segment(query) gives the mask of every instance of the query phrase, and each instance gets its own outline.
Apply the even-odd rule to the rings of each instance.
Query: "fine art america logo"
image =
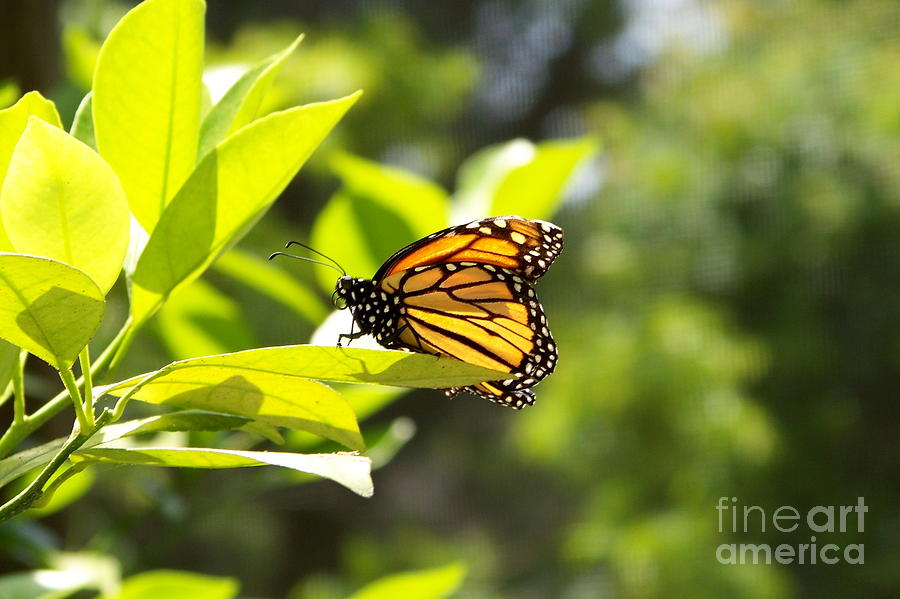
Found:
[[[739,505],[736,497],[721,497],[715,508],[718,514],[718,532],[723,533],[765,533],[769,532],[794,533],[798,531],[809,534],[809,541],[797,544],[783,543],[779,544],[723,543],[716,550],[716,559],[723,564],[771,564],[775,562],[782,564],[835,564],[841,562],[852,564],[864,564],[864,544],[848,544],[824,543],[817,540],[816,534],[864,532],[865,515],[868,510],[863,497],[858,497],[856,505],[815,506],[804,512],[792,506],[784,505],[768,512],[759,505]]]

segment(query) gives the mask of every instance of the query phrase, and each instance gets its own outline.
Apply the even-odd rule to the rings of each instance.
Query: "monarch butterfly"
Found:
[[[473,364],[518,375],[513,379],[443,390],[451,398],[462,390],[518,410],[534,403],[535,397],[530,388],[553,371],[557,360],[557,349],[542,308],[532,286],[546,271],[562,250],[563,230],[555,224],[513,216],[499,216],[479,220],[438,231],[399,250],[382,265],[371,279],[342,276],[336,281],[335,294],[351,312],[359,332],[339,335],[339,341],[372,334],[383,347],[451,357]]]

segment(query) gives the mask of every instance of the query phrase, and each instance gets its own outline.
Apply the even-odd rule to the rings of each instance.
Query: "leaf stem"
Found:
[[[92,375],[91,371],[89,343],[83,349],[79,356],[83,382],[83,391],[84,407],[90,421],[94,418],[93,393]]]
[[[24,369],[25,363],[29,354],[26,350],[21,350],[19,356],[18,363],[13,372],[12,382],[14,397],[14,414],[13,427],[24,425],[26,420],[25,409],[24,380]]]
[[[0,507],[0,522],[8,520],[31,506],[43,496],[44,492],[43,487],[54,473],[59,469],[72,453],[76,451],[92,436],[109,421],[112,413],[108,410],[104,410],[93,425],[87,429],[83,429],[73,434],[60,450],[35,479],[20,493]]]
[[[92,429],[94,424],[93,419],[93,413],[86,413],[80,389],[70,368],[59,370],[59,375],[74,405],[79,424],[80,430],[85,431]]]
[[[31,415],[26,418],[25,423],[21,426],[10,426],[0,439],[0,460],[10,454],[26,437],[39,428],[64,409],[70,400],[68,390],[63,390]],[[133,320],[129,317],[125,322],[119,332],[96,360],[90,369],[94,379],[101,378],[109,372],[109,365],[114,355],[133,326]]]

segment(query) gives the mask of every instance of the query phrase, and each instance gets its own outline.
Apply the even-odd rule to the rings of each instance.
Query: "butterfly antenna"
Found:
[[[271,254],[268,259],[271,260],[277,256],[282,256],[326,266],[336,270],[346,277],[346,271],[338,265],[329,263],[307,257],[291,254],[279,251]]]
[[[292,245],[297,245],[306,249],[324,258],[332,263],[341,271],[344,276],[347,274],[345,270],[336,260],[313,248],[297,241],[289,241],[285,244],[285,248],[288,248]]]

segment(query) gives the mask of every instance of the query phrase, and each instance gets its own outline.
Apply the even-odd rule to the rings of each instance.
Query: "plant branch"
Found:
[[[110,410],[104,410],[91,428],[87,429],[82,429],[72,435],[50,462],[46,465],[39,475],[20,493],[0,507],[0,522],[4,522],[32,506],[41,499],[44,493],[43,487],[57,470],[61,467],[71,454],[78,450],[84,443],[109,421],[112,414]]]
[[[93,420],[94,415],[92,375],[91,370],[89,344],[83,348],[79,356],[83,383],[83,389],[84,409],[88,416],[89,420]]]
[[[80,429],[86,431],[93,428],[93,414],[86,412],[80,389],[70,368],[66,368],[58,371],[62,381],[74,406]]]
[[[24,369],[25,363],[29,354],[26,350],[21,350],[19,354],[18,364],[13,371],[12,381],[14,397],[14,415],[13,426],[22,426],[26,421],[25,408],[24,381]]]
[[[6,457],[17,447],[20,442],[64,409],[70,400],[68,390],[63,390],[31,415],[27,417],[25,423],[21,426],[10,426],[0,439],[0,459]],[[89,369],[94,379],[98,379],[106,375],[109,371],[110,362],[127,334],[132,327],[133,320],[129,318],[123,325],[119,332]],[[76,381],[80,386],[83,382]]]

